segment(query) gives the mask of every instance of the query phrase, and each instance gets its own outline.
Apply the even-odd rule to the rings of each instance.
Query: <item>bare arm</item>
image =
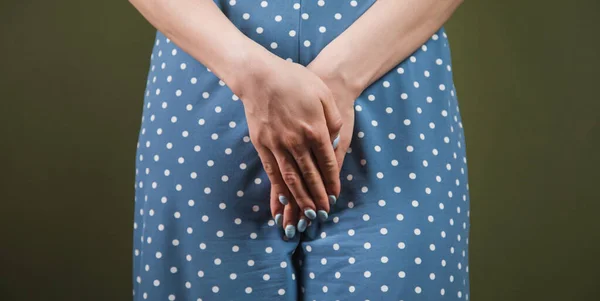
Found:
[[[240,82],[251,77],[251,72],[260,72],[265,68],[253,68],[250,64],[262,64],[274,55],[260,45],[243,34],[220,10],[212,0],[180,0],[176,1],[154,0],[129,0],[134,7],[156,28],[167,36],[177,45],[197,60],[206,66],[221,79],[237,94],[241,94]]]
[[[341,127],[341,117],[328,87],[318,76],[300,64],[287,61],[274,54],[242,33],[223,13],[212,0],[129,0],[150,23],[188,54],[207,67],[229,87],[240,99],[243,104],[251,141],[255,147],[272,185],[271,202],[272,213],[278,223],[283,219],[277,216],[297,216],[299,211],[309,219],[326,218],[330,209],[329,200],[339,196],[341,188],[339,170],[331,140]],[[295,226],[287,219],[284,224],[288,237],[295,236]],[[282,207],[289,202],[297,206]],[[315,160],[310,154],[315,153]]]
[[[310,63],[310,68],[327,81],[333,81],[353,91],[355,96],[420,47],[436,31],[446,22],[463,0],[378,0],[360,17],[347,29],[323,49],[314,61]]]

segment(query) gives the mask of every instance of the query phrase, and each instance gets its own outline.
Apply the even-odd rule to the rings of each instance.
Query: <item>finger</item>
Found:
[[[341,188],[340,177],[340,167],[337,161],[336,155],[334,150],[331,146],[330,142],[326,134],[322,134],[319,138],[311,141],[311,149],[314,156],[314,161],[317,162],[319,170],[321,174],[322,182],[326,191],[328,203],[331,206],[335,204],[340,193]]]
[[[282,227],[283,223],[283,216],[284,206],[279,200],[279,193],[278,193],[275,185],[271,185],[270,200],[270,204],[272,215],[276,224],[278,227]]]
[[[343,147],[339,147],[339,149],[336,149],[335,154],[336,158],[336,162],[339,169],[341,171],[345,156],[347,152],[347,148]]]
[[[311,152],[310,146],[311,142],[309,141],[315,138],[308,138],[307,142],[295,147],[291,147],[290,151],[296,162],[303,180],[309,192],[316,207],[317,213],[318,218],[323,221],[327,219],[330,207],[329,205],[329,201],[322,177]],[[312,130],[307,130],[307,137],[314,137],[315,134],[311,133]],[[332,154],[333,158],[333,150],[327,141],[327,146]],[[311,217],[307,213],[307,217]]]
[[[292,229],[288,226],[291,225],[295,226],[296,233],[297,232],[299,232],[299,228],[297,227],[298,223],[299,216],[304,214],[299,210],[299,208],[296,202],[292,200],[289,204],[285,206],[284,211],[283,221],[284,229]],[[289,211],[289,213],[285,212]]]
[[[287,205],[286,205],[284,209],[284,232],[286,237],[290,239],[294,237],[296,233],[296,220],[299,212],[298,207],[295,203],[291,203]]]
[[[294,158],[286,149],[282,148],[272,150],[280,170],[282,178],[288,189],[291,193],[291,196],[298,206],[306,216],[312,219],[316,218],[316,207],[305,185],[296,165]]]
[[[284,205],[287,204],[290,194],[283,180],[276,160],[270,150],[265,147],[257,146],[256,149],[258,153],[265,171],[271,183],[270,202],[271,213],[276,223],[281,228],[283,224],[283,217]]]
[[[297,222],[298,220],[296,228],[298,232],[304,232],[309,225],[310,224],[310,220],[305,217],[303,213],[299,211],[297,215]]]
[[[326,89],[327,92],[323,93],[321,98],[321,102],[327,125],[327,128],[329,132],[330,142],[333,142],[338,135],[341,129],[343,122],[342,118],[334,97],[328,87]]]
[[[338,144],[338,147],[334,150],[337,164],[340,171],[341,173],[342,166],[346,155],[348,150],[351,143],[352,135],[352,129],[348,130],[349,129],[343,129],[341,130],[345,132],[340,135],[340,140]],[[350,131],[350,133],[345,133],[346,131]]]
[[[334,149],[336,149],[338,146],[339,145],[340,133],[338,132],[336,136],[335,136],[333,141],[332,144]]]

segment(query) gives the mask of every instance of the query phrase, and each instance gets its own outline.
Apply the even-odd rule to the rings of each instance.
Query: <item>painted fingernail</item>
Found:
[[[295,235],[296,230],[294,226],[292,225],[287,225],[285,229],[285,235],[289,238],[293,238]]]
[[[328,216],[328,213],[327,212],[323,210],[319,210],[318,213],[319,218],[322,222],[323,221],[327,220]]]
[[[311,220],[316,218],[316,214],[314,210],[312,209],[308,209],[304,210],[305,215],[310,219],[311,219]]]
[[[337,200],[338,199],[334,196],[336,195],[330,195],[328,196],[330,205],[332,205],[336,204]]]
[[[280,203],[284,204],[282,205],[287,205],[289,202],[287,198],[283,195],[279,195],[279,199]]]
[[[340,136],[339,132],[338,134],[334,140],[333,143],[333,147],[334,149],[337,148],[339,142]]]
[[[275,222],[277,225],[281,225],[283,216],[282,217],[282,213],[281,215],[280,213],[276,215],[275,218]]]
[[[303,232],[305,231],[307,227],[307,223],[306,219],[302,218],[301,218],[298,223],[297,228],[299,232]]]

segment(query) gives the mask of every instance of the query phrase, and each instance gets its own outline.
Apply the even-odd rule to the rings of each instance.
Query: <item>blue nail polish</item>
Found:
[[[319,218],[322,222],[323,221],[327,220],[328,216],[328,213],[327,212],[323,210],[319,210],[318,212]]]
[[[316,214],[314,210],[312,209],[308,209],[304,210],[305,215],[310,219],[311,219],[311,220],[316,218]]]
[[[294,226],[292,225],[287,225],[285,229],[285,235],[289,238],[293,238],[295,235],[296,230]]]
[[[298,223],[297,228],[299,232],[303,232],[305,231],[307,227],[307,223],[306,219],[302,218],[301,218]]]
[[[283,216],[281,215],[283,214],[277,214],[275,217],[275,222],[277,225],[281,225]]]
[[[333,195],[329,195],[328,198],[329,196],[329,201],[330,205],[335,205],[337,201],[337,198]]]
[[[282,205],[287,205],[289,202],[287,198],[283,195],[279,195],[279,199],[280,203],[284,204]]]
[[[334,140],[333,143],[333,147],[334,149],[337,148],[339,141],[340,137],[339,133]]]

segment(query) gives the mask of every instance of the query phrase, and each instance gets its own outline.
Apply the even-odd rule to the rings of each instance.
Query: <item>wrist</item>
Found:
[[[319,53],[319,54],[307,67],[314,72],[325,82],[330,86],[337,87],[344,90],[349,94],[357,97],[367,88],[370,78],[367,70],[363,70],[354,63],[350,52],[345,50],[337,51],[339,50],[326,47]]]
[[[274,61],[279,58],[260,45],[250,40],[249,42],[241,46],[231,50],[227,57],[227,66],[222,73],[222,79],[232,91],[237,96],[241,99],[246,94],[248,89],[267,78],[271,72],[271,67]]]

